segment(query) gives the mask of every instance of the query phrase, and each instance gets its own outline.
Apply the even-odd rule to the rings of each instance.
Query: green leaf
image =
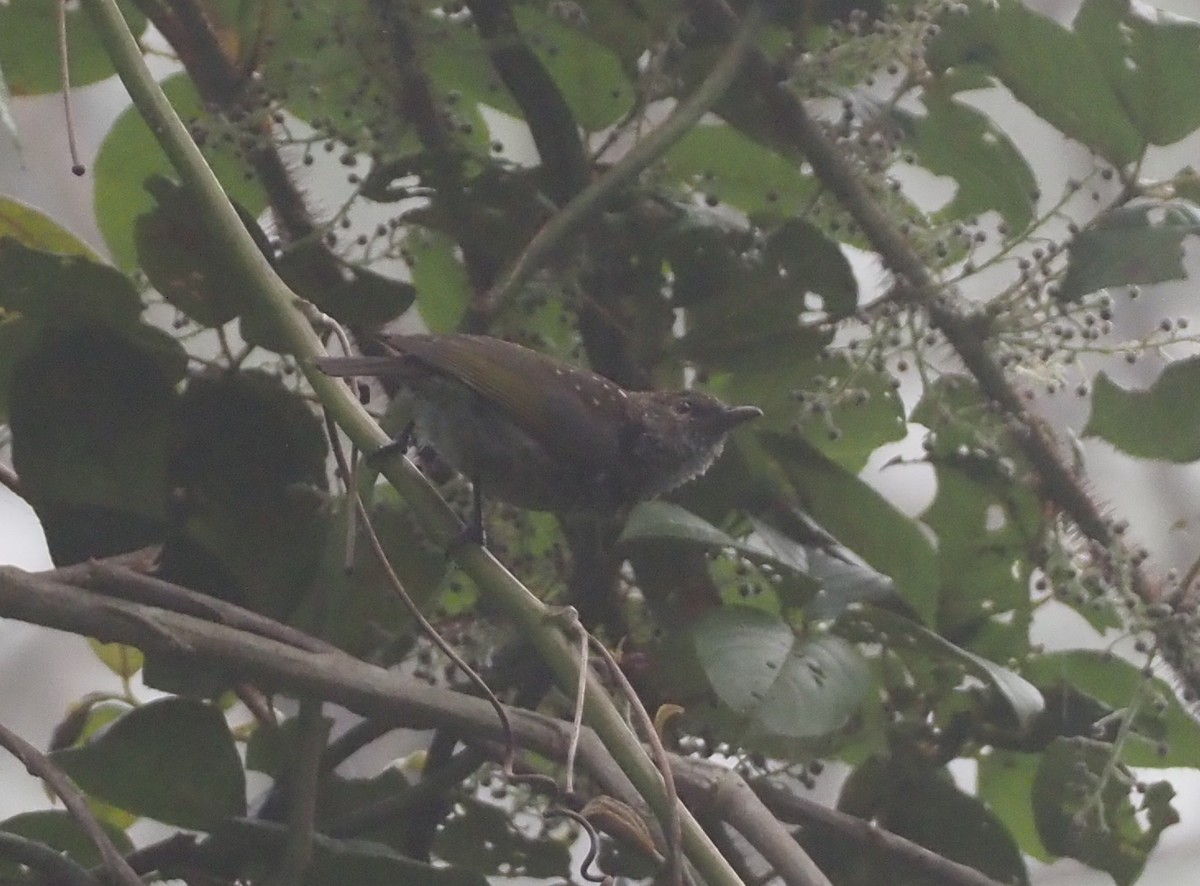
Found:
[[[1028,631],[1032,615],[1029,587],[1028,553],[1041,541],[1045,530],[1042,504],[1027,484],[995,469],[994,465],[961,461],[936,464],[937,494],[922,519],[937,535],[937,558],[941,582],[936,629],[983,654],[1002,660],[1024,656],[1028,648]]]
[[[125,680],[132,678],[141,668],[143,663],[143,654],[135,647],[119,643],[101,643],[89,637],[89,642],[96,657],[111,671],[119,677]]]
[[[1183,265],[1183,237],[1200,233],[1200,219],[1196,210],[1182,203],[1117,208],[1101,215],[1088,228],[1077,235],[1069,246],[1069,263],[1058,295],[1061,300],[1070,302],[1103,288],[1134,284],[1147,284],[1187,278]]]
[[[1177,18],[1161,10],[1124,0],[1087,0],[1074,21],[1074,30],[1088,46],[1101,68],[1106,81],[1140,135],[1152,145],[1171,145],[1193,132],[1200,124],[1200,95],[1187,82],[1200,67],[1200,24]]]
[[[154,210],[156,203],[143,184],[153,175],[172,177],[174,170],[136,110],[130,106],[119,116],[102,143],[93,168],[96,219],[106,244],[119,268],[130,269],[135,266],[137,257],[134,236],[135,219]],[[229,197],[254,216],[266,206],[265,194],[255,180],[247,177],[247,167],[227,146],[206,150],[206,157]],[[203,105],[189,78],[182,73],[167,78],[160,85],[177,112],[185,120],[204,117]],[[223,140],[213,139],[221,145]]]
[[[9,197],[0,197],[0,239],[10,238],[30,249],[64,256],[73,255],[101,264],[102,260],[89,246],[61,225],[35,208]]]
[[[1145,148],[1146,141],[1131,118],[1123,98],[1114,92],[1106,77],[1106,70],[1115,59],[1115,47],[1091,47],[1082,35],[1066,29],[1017,0],[999,0],[995,3],[970,4],[963,13],[950,13],[941,17],[939,33],[930,44],[927,61],[931,71],[939,76],[952,68],[970,84],[972,69],[979,68],[994,75],[1024,104],[1063,133],[1084,143],[1116,165],[1134,161]]]
[[[711,549],[732,549],[755,561],[767,562],[803,575],[808,570],[808,553],[802,545],[765,524],[755,522],[755,534],[743,540],[736,539],[681,506],[661,500],[650,500],[637,504],[628,517],[618,542],[624,543],[644,539],[669,539],[687,542]]]
[[[83,746],[54,752],[51,756],[85,791],[123,809],[180,827],[206,831],[228,817],[245,815],[245,779],[238,752],[221,710],[209,704],[182,698],[168,698],[146,704],[127,713]]]
[[[900,760],[873,757],[860,766],[848,777],[837,806],[842,811],[866,819],[945,858],[976,869],[999,883],[1029,884],[1029,876],[1018,846],[1005,826],[980,799],[963,793],[944,769],[919,770],[914,772]],[[859,875],[853,882],[924,884],[936,881],[917,875],[905,877],[891,858],[876,862],[871,852],[864,857],[859,846],[850,851]]]
[[[417,293],[410,283],[383,275],[368,268],[344,262],[319,243],[309,243],[290,250],[278,260],[278,270],[282,278],[297,293],[340,322],[351,327],[374,329],[382,326],[399,316],[412,305]],[[338,273],[336,282],[331,281],[327,268],[332,262]]]
[[[1002,701],[1014,724],[1021,730],[1028,729],[1045,707],[1044,699],[1038,689],[1026,679],[1010,670],[961,648],[935,633],[902,616],[878,607],[865,606],[845,618],[854,623],[871,626],[876,632],[876,640],[882,639],[892,646],[921,652],[927,655],[952,661],[991,688]]]
[[[892,113],[905,132],[904,148],[914,151],[921,165],[933,173],[952,177],[958,185],[954,198],[938,215],[949,220],[964,220],[995,209],[1013,231],[1023,230],[1032,221],[1037,183],[1026,160],[1006,134],[984,114],[954,100],[949,84],[950,77],[926,87],[920,95],[927,112],[921,117],[898,108]]]
[[[58,41],[57,4],[50,6],[40,0],[11,0],[0,5],[0,54],[11,95],[22,96],[59,92],[62,87]],[[111,61],[84,7],[78,4],[64,4],[66,8],[67,38],[66,54],[70,62],[71,85],[76,88],[107,78],[114,73]],[[130,0],[118,0],[118,7],[135,38],[143,34],[147,24],[146,18]]]
[[[52,338],[74,328],[85,338],[119,338],[127,342],[125,346],[142,353],[142,358],[159,364],[157,371],[170,385],[183,376],[187,358],[182,348],[164,332],[141,323],[142,305],[129,278],[110,267],[77,254],[59,254],[32,249],[12,238],[0,238],[0,418],[8,414],[13,374],[19,365]],[[28,218],[33,239],[58,239],[52,232],[35,233],[41,225]],[[84,385],[73,395],[82,399],[88,388]],[[67,373],[66,366],[56,370]]]
[[[171,430],[171,489],[187,506],[162,552],[162,570],[176,582],[229,599],[276,618],[287,618],[313,581],[329,519],[325,506],[327,440],[322,425],[302,395],[285,387],[279,378],[258,370],[192,378],[181,398]]]
[[[243,278],[233,270],[220,244],[215,243],[202,223],[200,206],[184,187],[158,174],[153,174],[143,183],[156,202],[154,209],[137,217],[134,223],[134,238],[138,264],[150,282],[167,301],[200,325],[210,327],[222,326],[238,315],[241,306],[251,303],[253,299],[244,289]]]
[[[932,622],[936,616],[938,577],[935,551],[917,523],[900,512],[881,495],[858,477],[825,458],[802,441],[793,437],[771,433],[760,435],[764,447],[774,458],[803,501],[805,509],[826,529],[873,568],[894,581],[901,596],[922,618]]]
[[[1098,713],[1125,712],[1135,705],[1138,712],[1131,729],[1134,739],[1123,747],[1121,761],[1129,766],[1150,767],[1194,766],[1200,758],[1200,725],[1181,703],[1172,687],[1159,677],[1146,677],[1141,668],[1115,655],[1095,650],[1071,650],[1028,657],[1024,665],[1024,675],[1045,691],[1056,687],[1062,690],[1070,689],[1074,696],[1063,695],[1058,714],[1063,717],[1067,712],[1060,709],[1070,704],[1080,708],[1090,700],[1100,701]]]
[[[673,146],[661,162],[665,176],[681,185],[687,193],[700,193],[741,210],[759,221],[788,218],[802,211],[814,198],[818,190],[816,182],[801,171],[799,162],[792,158],[786,158],[749,138],[727,124],[698,125]]]
[[[290,620],[299,627],[314,633],[356,655],[378,660],[382,657],[381,647],[402,648],[415,631],[411,617],[395,593],[366,536],[361,520],[355,519],[356,535],[348,538],[347,519],[353,504],[339,497],[327,511],[319,561],[307,595]],[[449,564],[444,548],[429,541],[409,506],[389,484],[375,487],[368,506],[373,524],[392,567],[412,602],[423,609],[440,589]],[[353,562],[347,567],[347,545],[353,545]]]
[[[1136,882],[1165,828],[1180,821],[1178,814],[1170,804],[1174,792],[1168,782],[1159,782],[1149,786],[1140,806],[1147,818],[1145,825],[1140,819],[1131,794],[1134,777],[1123,765],[1108,771],[1112,747],[1106,744],[1079,738],[1058,738],[1043,754],[1033,788],[1034,817],[1044,844],[1053,853],[1074,858],[1108,873],[1122,886]]]
[[[558,879],[566,875],[570,862],[570,845],[547,830],[529,830],[517,826],[511,811],[475,796],[460,794],[456,799],[455,811],[438,831],[432,848],[438,857],[481,876],[485,873],[530,878]]]
[[[99,866],[103,861],[95,845],[69,812],[57,809],[20,813],[0,822],[0,830],[35,841],[66,855],[83,867]],[[127,853],[134,849],[133,843],[124,831],[101,821],[102,829],[120,853]],[[24,883],[15,866],[5,862],[0,862],[0,882],[11,883]]]
[[[10,389],[10,421],[13,437],[13,464],[46,532],[52,555],[58,563],[70,563],[131,550],[160,540],[168,496],[167,443],[176,376],[170,351],[179,347],[163,333],[147,329],[147,338],[161,337],[165,358],[99,323],[92,327],[79,326],[63,331],[47,329],[14,371]]]
[[[626,76],[619,60],[600,43],[587,34],[532,6],[519,4],[513,11],[522,36],[555,81],[579,126],[593,133],[617,122],[633,105],[634,87]]]
[[[432,332],[451,332],[457,329],[472,299],[472,287],[465,268],[458,254],[455,242],[447,235],[429,228],[418,228],[413,226],[405,240],[405,250],[410,260],[413,283],[416,289],[416,303],[422,319]]]
[[[1050,862],[1054,857],[1042,843],[1033,819],[1031,795],[1033,783],[1040,763],[1040,754],[1020,753],[994,748],[978,757],[978,797],[1007,829],[1023,852],[1043,862]]]
[[[1092,396],[1092,411],[1083,432],[1086,437],[1099,437],[1126,453],[1139,458],[1156,459],[1177,463],[1189,463],[1200,459],[1200,410],[1196,395],[1200,381],[1200,356],[1169,363],[1149,389],[1126,391],[1101,372],[1096,376]]]
[[[826,634],[800,639],[786,622],[760,610],[735,606],[712,610],[691,629],[696,655],[717,698],[743,720],[751,736],[769,739],[794,739],[824,737],[843,728],[864,700],[871,683],[868,668],[855,649],[840,638]]]

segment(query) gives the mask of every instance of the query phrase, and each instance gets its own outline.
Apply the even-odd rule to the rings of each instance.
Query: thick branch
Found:
[[[770,864],[787,886],[831,886],[830,882],[794,838],[770,812],[746,782],[736,772],[686,758],[673,758],[672,767],[681,793],[692,807],[726,822],[743,836]]]
[[[537,149],[545,176],[547,191],[556,204],[565,203],[587,185],[590,177],[590,167],[578,126],[569,107],[554,81],[536,56],[523,41],[508,0],[465,0],[487,45],[491,62],[522,111]]]

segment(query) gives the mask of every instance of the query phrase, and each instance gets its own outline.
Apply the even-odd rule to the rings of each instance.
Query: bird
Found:
[[[473,483],[477,506],[483,494],[525,509],[563,514],[616,513],[638,502],[662,495],[704,473],[720,455],[730,431],[763,414],[756,406],[729,406],[699,389],[631,391],[598,374],[525,347],[490,336],[459,334],[379,335],[380,356],[316,357],[314,366],[332,377],[372,376],[397,380],[413,399],[412,434]]]

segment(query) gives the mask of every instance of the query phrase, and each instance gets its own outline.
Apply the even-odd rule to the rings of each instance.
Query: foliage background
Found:
[[[1103,482],[1103,478],[1107,472],[1096,469],[1092,469],[1097,479],[1097,485],[1101,486]],[[1096,449],[1099,448],[1092,445],[1089,448],[1089,458],[1097,458],[1095,457],[1104,458],[1103,449],[1099,450],[1102,452],[1098,457],[1096,454]],[[1176,543],[1180,546],[1186,549],[1187,543],[1186,541]],[[1077,427],[1081,425],[1081,422],[1076,421],[1075,426]],[[1139,530],[1141,530],[1141,526],[1138,526]]]

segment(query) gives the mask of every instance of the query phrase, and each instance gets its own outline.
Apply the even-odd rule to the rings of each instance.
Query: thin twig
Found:
[[[692,95],[680,103],[666,120],[639,142],[617,163],[578,194],[545,224],[482,301],[489,315],[493,315],[527,283],[556,250],[592,218],[597,208],[684,137],[725,94],[739,72],[761,24],[763,16],[760,4],[754,3],[747,12],[720,58]]]
[[[359,517],[375,556],[383,569],[390,586],[421,630],[454,664],[470,681],[493,708],[500,722],[508,749],[508,757],[505,767],[505,774],[511,773],[511,760],[515,750],[511,722],[502,704],[479,674],[467,664],[457,652],[440,634],[407,593],[391,565],[360,495],[356,492],[352,492]]]
[[[30,774],[41,779],[63,802],[67,810],[97,849],[107,870],[116,881],[124,886],[143,886],[136,872],[132,869],[104,831],[88,806],[84,794],[64,772],[31,744],[0,724],[0,744],[22,763]]]
[[[75,136],[71,94],[67,32],[66,0],[58,0],[57,7],[58,45],[60,60],[60,78],[64,106],[65,126],[68,141],[69,153],[72,163],[71,170],[74,175],[81,176],[85,174],[86,168],[80,160]]]
[[[578,681],[572,721],[572,733],[566,756],[564,790],[568,797],[574,793],[574,768],[579,736],[582,728],[583,714],[587,684],[589,640],[588,633],[576,616],[575,627],[578,631],[580,644],[579,651],[580,677]]]
[[[610,676],[617,684],[624,698],[628,700],[644,739],[650,747],[652,758],[659,770],[670,805],[671,812],[665,830],[667,845],[667,882],[677,886],[683,881],[683,857],[682,828],[679,802],[669,757],[653,720],[618,663],[604,644],[589,634],[588,636],[593,648],[605,662]]]

